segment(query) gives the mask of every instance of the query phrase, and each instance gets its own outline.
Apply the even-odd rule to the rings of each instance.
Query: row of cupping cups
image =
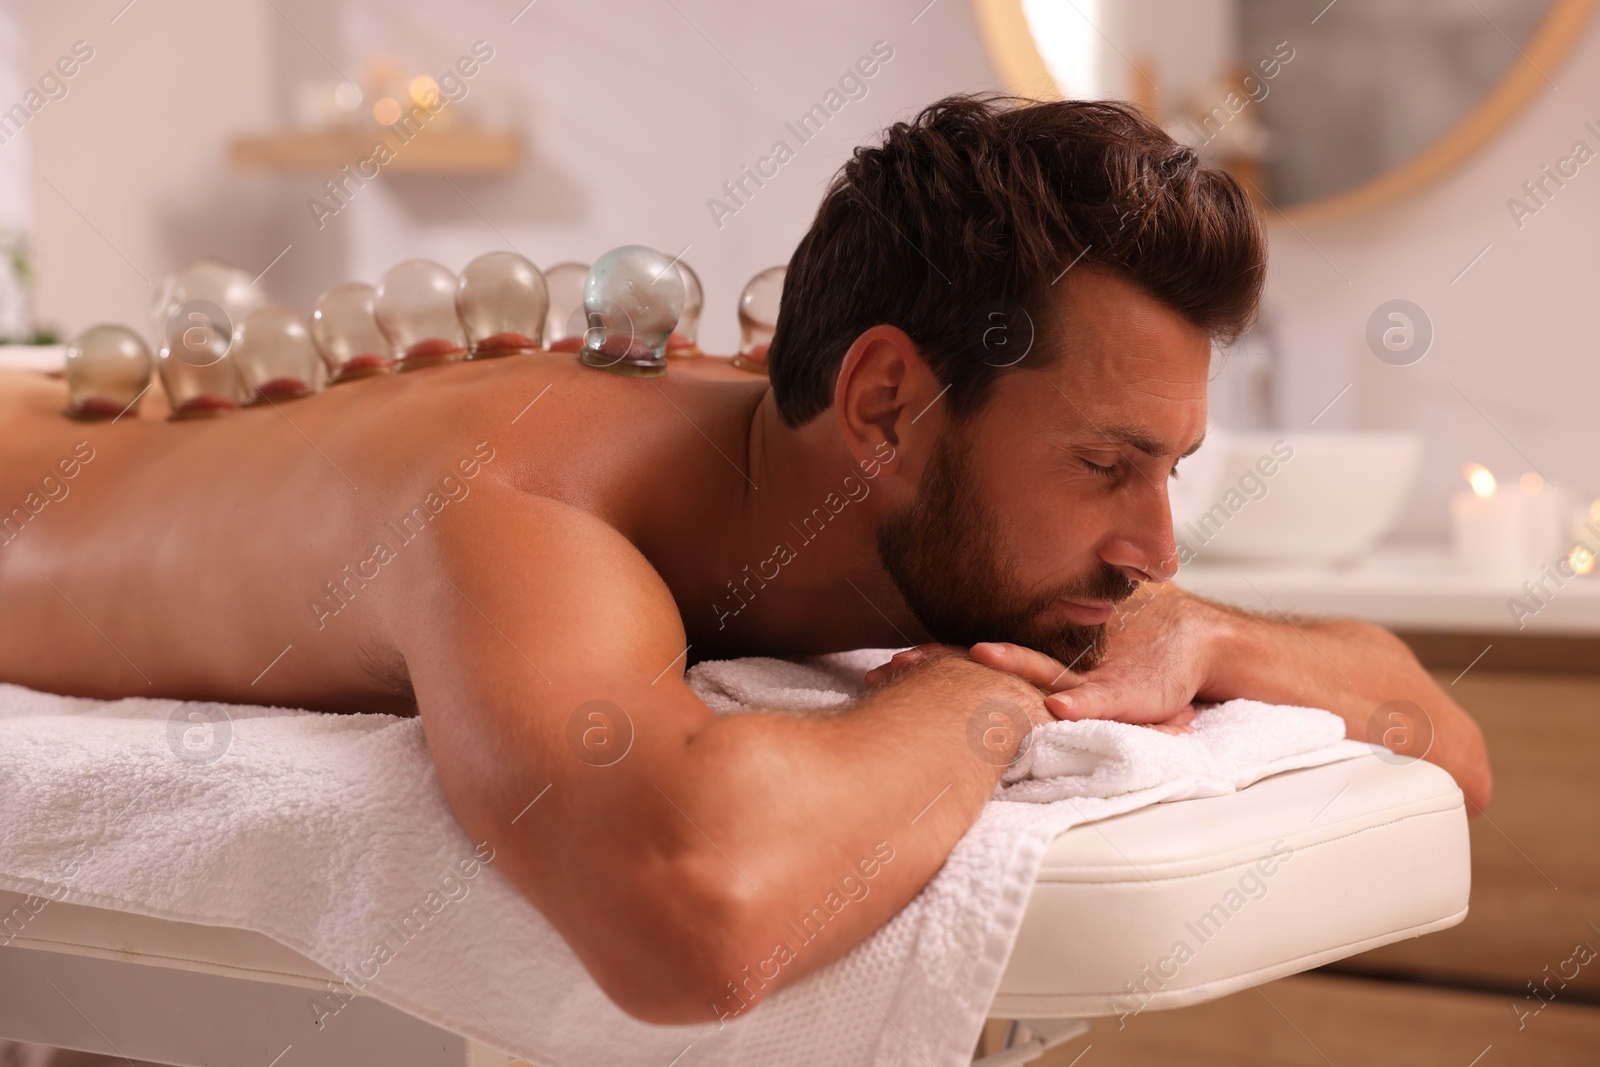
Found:
[[[76,337],[67,348],[68,414],[81,419],[114,419],[136,408],[158,369],[174,418],[215,415],[244,406],[307,396],[330,384],[466,359],[483,359],[544,351],[571,352],[592,367],[648,378],[664,373],[668,359],[700,357],[697,335],[704,294],[693,269],[642,245],[614,248],[590,266],[566,261],[543,272],[523,256],[501,250],[477,257],[458,276],[436,262],[417,258],[394,266],[374,286],[355,281],[335,285],[319,298],[309,323],[290,309],[270,304],[246,271],[212,260],[200,260],[164,279],[153,310],[155,333],[164,340],[155,358],[139,334],[121,325],[97,324]],[[742,342],[733,363],[750,372],[765,373],[766,351],[776,324],[785,270],[775,266],[753,276],[737,302]]]

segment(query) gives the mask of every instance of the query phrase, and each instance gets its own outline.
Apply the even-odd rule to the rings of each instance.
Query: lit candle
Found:
[[[1520,476],[1519,485],[1524,498],[1524,509],[1530,565],[1536,568],[1546,564],[1552,564],[1565,556],[1571,547],[1566,538],[1570,505],[1567,496],[1554,485],[1546,482],[1540,474],[1529,471]]]
[[[1568,562],[1577,574],[1590,574],[1596,572],[1597,558],[1600,554],[1600,499],[1596,499],[1587,506],[1574,505],[1568,514],[1570,524],[1567,530],[1568,539],[1564,546],[1568,550]]]
[[[1474,464],[1464,470],[1471,490],[1455,495],[1451,502],[1455,552],[1458,563],[1467,570],[1518,573],[1527,568],[1529,555],[1525,499],[1519,494],[1499,493],[1495,478],[1487,468]]]

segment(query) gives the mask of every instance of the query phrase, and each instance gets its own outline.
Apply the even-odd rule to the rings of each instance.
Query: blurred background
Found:
[[[1600,802],[1592,766],[1600,750],[1600,362],[1590,316],[1600,265],[1600,23],[1589,0],[831,0],[761,5],[720,0],[459,0],[447,5],[407,0],[90,0],[69,4],[4,0],[0,15],[0,339],[46,343],[107,320],[146,331],[161,278],[203,255],[240,265],[277,301],[305,314],[324,289],[421,255],[457,270],[484,250],[512,248],[544,267],[637,241],[692,264],[706,286],[701,345],[721,355],[737,346],[736,298],[751,275],[789,258],[830,178],[854,146],[948,92],[985,90],[1137,100],[1178,138],[1245,181],[1270,229],[1271,267],[1259,328],[1216,358],[1213,441],[1174,490],[1186,585],[1257,610],[1364,616],[1398,630],[1486,726],[1499,780],[1494,822],[1476,821],[1474,917],[1458,929],[1285,983],[1278,1015],[1252,995],[1138,1020],[1137,1035],[1096,1036],[1095,1062],[1322,1063],[1359,1047],[1361,1062],[1462,1064],[1494,1043],[1493,1062],[1593,1062],[1600,1045],[1600,966],[1551,986],[1546,976],[1600,934]],[[447,105],[415,122],[416,105],[437,92]],[[1357,1019],[1384,1036],[1355,1047]]]
[[[0,107],[22,103],[0,126],[0,224],[14,269],[0,277],[0,335],[16,338],[37,327],[65,337],[99,320],[147,326],[161,276],[204,254],[259,272],[273,299],[307,314],[318,293],[342,279],[373,280],[399,259],[429,256],[456,270],[486,249],[512,246],[541,266],[640,241],[693,264],[708,290],[702,333],[710,352],[733,351],[737,293],[754,272],[788,259],[828,180],[852,147],[946,92],[1003,88],[1140,99],[1181,136],[1251,180],[1272,230],[1272,267],[1263,326],[1214,395],[1218,424],[1242,429],[1307,427],[1422,432],[1417,474],[1387,535],[1405,541],[1445,540],[1464,463],[1484,464],[1505,483],[1530,470],[1588,500],[1596,496],[1595,339],[1576,314],[1595,285],[1600,186],[1583,165],[1533,200],[1523,191],[1585,140],[1598,150],[1600,36],[1582,4],[1544,0],[1151,0],[834,2],[754,8],[716,0],[463,3],[145,0],[59,4],[13,0],[0,7]],[[384,112],[468,59],[476,41],[488,54],[436,118],[370,181],[340,170],[370,157]],[[1365,336],[1374,311],[1400,298],[1425,312],[1432,348],[1416,365],[1397,367],[1374,358]],[[1407,187],[1340,207],[1340,199],[1396,172],[1463,123],[1469,143]],[[773,177],[726,192],[782,140],[792,149]],[[93,54],[68,78],[56,73],[75,46]],[[1554,39],[1530,56],[1540,25],[1559,16]],[[867,78],[854,65],[886,54]],[[795,125],[818,104],[827,120]]]

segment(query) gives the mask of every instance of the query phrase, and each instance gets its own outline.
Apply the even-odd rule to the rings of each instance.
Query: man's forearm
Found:
[[[1450,772],[1466,796],[1471,812],[1487,807],[1491,791],[1491,777],[1482,735],[1476,724],[1422,669],[1404,643],[1384,629],[1364,622],[1292,620],[1259,616],[1222,608],[1218,625],[1232,653],[1218,658],[1222,667],[1212,693],[1200,693],[1202,697],[1227,695],[1325,708],[1345,719],[1348,737],[1386,745],[1400,754],[1425,758]],[[1420,718],[1405,705],[1415,705],[1422,713]]]

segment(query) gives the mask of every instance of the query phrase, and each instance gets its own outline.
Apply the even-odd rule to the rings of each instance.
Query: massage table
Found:
[[[1047,852],[990,1016],[1010,1020],[1003,1048],[973,1061],[982,1067],[1014,1067],[1087,1030],[1088,1019],[1178,1008],[1211,1000],[1388,943],[1452,926],[1466,916],[1470,878],[1466,818],[1461,794],[1449,776],[1432,764],[1378,755],[1277,774],[1233,794],[1160,804],[1074,828],[1056,837]],[[307,1000],[326,993],[330,972],[262,934],[53,902],[0,947],[0,1037],[158,1063],[234,1067],[490,1067],[513,1062],[505,1053],[459,1037],[368,997],[355,997],[340,1010],[339,1025],[316,1030]],[[0,892],[0,916],[24,898]]]

